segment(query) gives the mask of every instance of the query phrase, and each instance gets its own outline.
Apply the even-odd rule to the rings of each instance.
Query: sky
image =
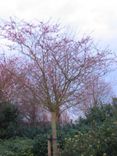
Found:
[[[7,18],[10,16],[15,16],[19,18],[24,19],[33,20],[31,19],[46,20],[51,19],[58,22],[67,24],[74,29],[76,29],[81,32],[86,33],[91,33],[96,37],[103,39],[104,38],[111,40],[113,40],[113,38],[116,38],[117,32],[117,1],[115,0],[64,0],[4,0],[0,2],[0,17],[3,18]]]
[[[31,21],[35,19],[41,21],[45,21],[50,20],[54,22],[61,23],[75,32],[80,35],[83,34],[89,35],[90,34],[94,40],[98,43],[103,47],[109,47],[112,51],[116,52],[117,50],[117,43],[116,45],[117,39],[117,0],[2,0],[0,3],[0,18],[2,19],[6,19],[10,17],[15,17]],[[112,73],[110,78],[111,78],[112,85],[117,88],[116,86],[116,82],[115,78],[117,74],[115,73],[116,72]]]

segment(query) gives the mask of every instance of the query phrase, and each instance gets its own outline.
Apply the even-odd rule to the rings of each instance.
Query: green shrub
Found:
[[[112,122],[110,126],[105,124],[98,129],[94,131],[94,130],[89,131],[88,133],[84,133],[78,132],[78,134],[71,138],[67,139],[66,140],[65,148],[63,154],[63,156],[82,156],[80,155],[87,156],[91,155],[94,156],[102,156],[104,152],[106,155],[107,156],[113,156],[117,155],[117,125],[116,127]]]
[[[34,140],[33,146],[33,150],[34,156],[47,156],[47,143],[48,139],[47,141],[47,135],[38,135]]]
[[[31,139],[17,138],[15,139],[11,139],[2,141],[4,140],[1,140],[0,143],[0,156],[33,156],[32,147],[33,149],[32,143],[33,145],[32,141],[33,142]]]
[[[87,115],[87,117],[86,119],[82,119],[83,122],[82,123],[80,119],[79,126],[81,126],[78,130],[76,135],[70,137],[65,140],[65,147],[63,151],[62,156],[105,156],[116,156],[117,154],[117,111],[116,106],[105,105],[103,109],[101,108],[103,107],[98,107],[97,110],[93,108]],[[91,111],[94,110],[96,111]]]
[[[12,104],[11,104],[7,102],[0,102],[0,138],[4,139],[5,138],[9,138],[16,135],[16,128],[18,124],[19,120],[19,113],[17,107]]]
[[[35,127],[33,126],[29,126],[21,124],[18,128],[17,131],[17,136],[22,137],[26,137],[32,139],[34,139],[37,135],[41,135],[48,134],[48,133],[50,129],[50,125],[46,124],[48,125],[45,126],[38,124],[39,125]]]

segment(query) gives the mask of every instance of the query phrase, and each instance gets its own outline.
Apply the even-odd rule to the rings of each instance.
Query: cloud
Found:
[[[51,19],[56,21],[58,20],[63,24],[70,25],[74,30],[89,34],[93,32],[93,36],[97,38],[107,39],[112,40],[115,36],[117,33],[117,11],[116,7],[117,5],[117,1],[115,0],[72,0],[74,1],[68,0],[57,0],[59,1],[53,0],[2,0],[0,4],[0,14],[1,18],[7,18],[10,16],[15,16],[22,19],[33,20],[31,19],[46,20]]]

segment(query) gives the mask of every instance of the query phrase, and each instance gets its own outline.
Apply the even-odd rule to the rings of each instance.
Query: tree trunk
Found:
[[[53,152],[53,156],[58,156],[57,143],[57,132],[56,128],[57,120],[57,116],[56,112],[51,112],[51,122],[52,126],[51,124],[52,128],[52,142]]]
[[[51,138],[52,137],[48,136],[48,156],[52,156],[51,151]]]

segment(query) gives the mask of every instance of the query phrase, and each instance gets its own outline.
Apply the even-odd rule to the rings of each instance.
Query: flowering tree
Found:
[[[63,32],[63,31],[59,26],[41,22],[32,24],[32,23],[23,22],[21,21],[19,22],[12,20],[4,22],[0,27],[1,27],[0,35],[6,39],[10,41],[10,46],[17,51],[24,55],[28,65],[31,63],[33,68],[31,68],[30,73],[28,77],[32,82],[32,86],[29,86],[32,92],[34,97],[38,100],[39,105],[50,112],[51,116],[53,144],[53,156],[57,156],[56,125],[58,118],[59,114],[68,108],[73,107],[77,105],[81,102],[82,98],[82,93],[85,85],[84,80],[88,79],[90,75],[94,73],[100,75],[104,72],[104,69],[106,65],[106,56],[108,52],[105,50],[100,50],[95,47],[92,41],[89,37],[83,38],[80,40],[75,40],[67,34]]]

